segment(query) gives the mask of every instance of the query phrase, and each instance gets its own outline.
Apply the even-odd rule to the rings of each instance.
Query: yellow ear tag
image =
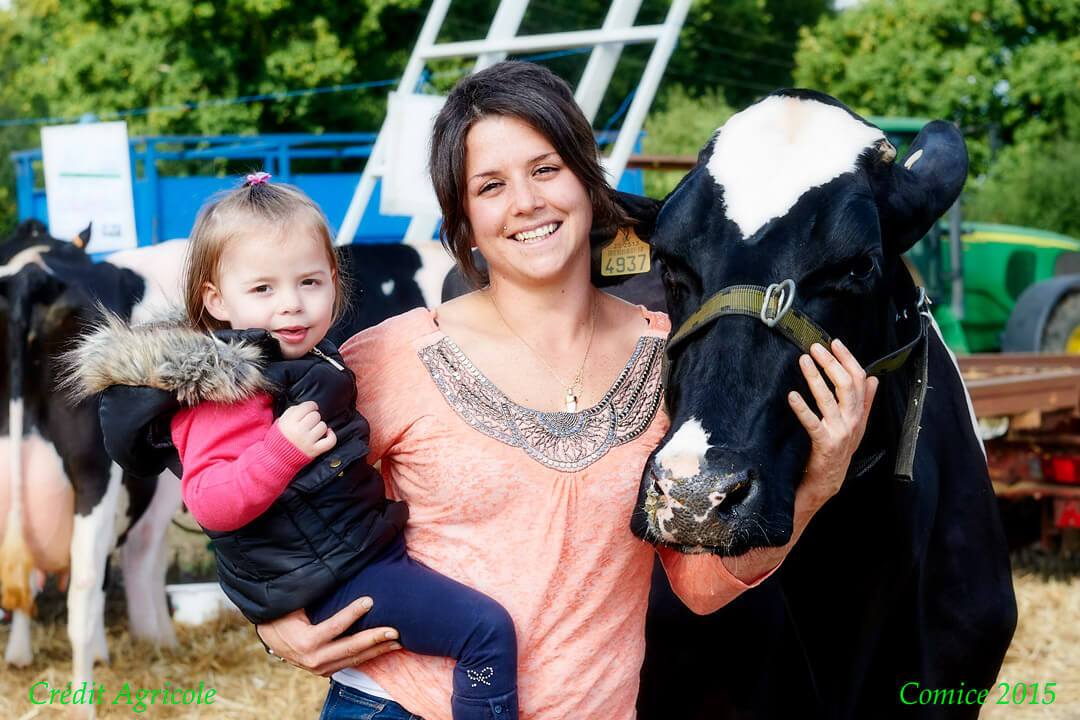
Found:
[[[625,228],[620,230],[614,239],[601,250],[601,275],[606,277],[638,274],[648,272],[650,268],[650,246],[640,239],[632,229]]]

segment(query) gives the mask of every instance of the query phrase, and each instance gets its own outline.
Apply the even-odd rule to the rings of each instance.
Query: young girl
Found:
[[[187,323],[128,327],[114,317],[82,343],[72,359],[84,394],[104,391],[100,413],[109,451],[123,466],[140,473],[158,471],[174,446],[182,466],[183,501],[214,543],[221,586],[252,623],[263,623],[302,607],[318,623],[366,594],[375,605],[350,631],[381,626],[395,627],[406,650],[456,659],[452,708],[454,720],[517,718],[516,642],[512,620],[500,604],[409,559],[401,533],[408,513],[403,503],[387,501],[382,477],[367,462],[369,428],[356,409],[356,382],[333,345],[323,338],[343,307],[342,280],[328,225],[318,206],[295,187],[269,183],[269,174],[255,173],[237,189],[205,205],[192,232],[184,283]]]

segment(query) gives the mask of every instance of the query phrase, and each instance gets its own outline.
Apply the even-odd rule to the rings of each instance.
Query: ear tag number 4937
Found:
[[[622,229],[616,236],[601,252],[601,275],[605,277],[638,274],[648,272],[650,268],[650,248],[646,243],[639,239],[632,229]]]

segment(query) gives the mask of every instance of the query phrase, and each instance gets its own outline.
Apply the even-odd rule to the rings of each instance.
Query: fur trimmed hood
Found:
[[[268,359],[265,345],[259,342],[271,339],[266,331],[229,332],[228,340],[209,334],[188,325],[178,313],[133,326],[114,314],[104,312],[100,324],[80,339],[75,348],[63,356],[64,387],[77,401],[96,394],[113,385],[147,386],[173,393],[182,405],[195,405],[204,401],[231,403],[246,399],[258,392],[273,390],[273,383],[262,375],[262,371]]]

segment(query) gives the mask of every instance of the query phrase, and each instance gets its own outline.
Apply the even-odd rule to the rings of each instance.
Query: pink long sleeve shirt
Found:
[[[522,720],[628,720],[634,717],[639,671],[644,652],[644,625],[655,549],[633,536],[628,527],[645,461],[670,425],[660,406],[660,355],[670,326],[666,316],[642,310],[641,339],[621,375],[599,404],[575,414],[545,415],[517,405],[495,388],[437,326],[434,312],[418,308],[353,336],[340,350],[357,377],[358,409],[371,421],[371,462],[380,461],[389,496],[408,502],[411,515],[405,534],[410,555],[427,565],[500,601],[514,619],[518,637],[520,710]],[[430,720],[450,720],[451,660],[398,651],[365,664],[362,669],[410,711]],[[675,591],[693,611],[715,611],[747,589],[715,556],[659,552]]]
[[[263,392],[246,401],[230,404],[207,402],[176,412],[171,425],[172,439],[183,465],[182,492],[183,500],[197,522],[207,530],[228,531],[238,529],[262,514],[284,490],[290,481],[311,459],[286,439],[274,422],[271,397]]]

